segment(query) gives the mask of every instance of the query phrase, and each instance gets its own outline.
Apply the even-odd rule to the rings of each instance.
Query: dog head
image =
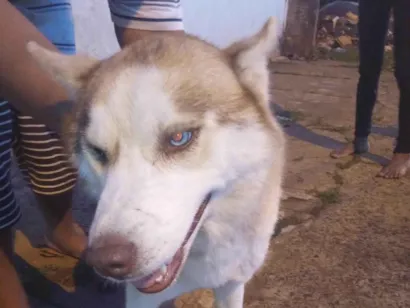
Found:
[[[177,276],[202,223],[212,215],[213,198],[220,198],[235,181],[275,157],[275,145],[282,145],[272,132],[281,131],[269,112],[267,60],[278,39],[278,29],[271,18],[257,34],[222,50],[189,35],[153,34],[142,38],[111,57],[101,61],[81,55],[68,56],[46,50],[35,43],[28,43],[28,49],[41,66],[68,90],[76,104],[75,113],[67,116],[63,137],[91,191],[97,196],[99,201],[90,232],[90,261],[102,275],[115,279],[133,281],[143,292],[158,292],[169,286]]]

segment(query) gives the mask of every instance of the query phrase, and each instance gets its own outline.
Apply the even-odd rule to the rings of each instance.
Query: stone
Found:
[[[350,36],[346,35],[343,35],[338,37],[337,36],[336,41],[342,48],[347,46],[351,46],[353,44],[352,42],[352,38]]]
[[[343,48],[358,45],[358,24],[359,20],[358,3],[351,1],[326,1],[320,3],[322,4],[319,13],[316,37],[316,49],[323,54],[326,54],[333,50],[340,47]],[[393,19],[391,16],[388,32],[386,38],[386,51],[391,51],[391,47],[394,43],[393,32]],[[341,51],[339,48],[336,52]]]

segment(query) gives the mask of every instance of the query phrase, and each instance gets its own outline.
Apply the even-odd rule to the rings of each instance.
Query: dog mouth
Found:
[[[187,253],[188,253],[187,244],[196,230],[199,228],[199,224],[210,200],[213,194],[209,193],[201,204],[195,215],[189,230],[182,244],[170,261],[165,263],[151,274],[139,280],[130,282],[141,292],[149,294],[161,292],[170,286],[176,279],[178,274],[179,274]]]

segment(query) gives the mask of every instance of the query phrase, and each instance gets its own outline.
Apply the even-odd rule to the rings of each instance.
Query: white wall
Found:
[[[75,21],[76,39],[79,52],[86,52],[92,55],[100,58],[108,56],[119,49],[116,39],[108,8],[108,4],[106,0],[71,0],[73,8],[73,12]]]
[[[182,4],[184,12],[184,18],[185,30],[222,47],[233,41],[253,34],[260,28],[269,16],[275,16],[282,25],[286,19],[287,0],[182,0]],[[119,48],[116,40],[106,1],[102,0],[71,0],[73,5],[74,15],[76,27],[77,42],[79,51],[87,52],[98,57],[105,57],[113,53]]]
[[[284,22],[285,3],[288,1],[282,0],[182,0],[184,12],[184,21],[187,32],[195,34],[211,42],[220,46],[225,46],[231,42],[253,34],[261,27],[268,17],[273,16],[277,17],[280,23]]]

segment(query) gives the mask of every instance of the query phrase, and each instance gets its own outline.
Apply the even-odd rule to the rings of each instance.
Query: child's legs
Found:
[[[76,179],[76,173],[64,151],[58,136],[49,130],[45,126],[29,116],[23,115],[14,109],[16,115],[15,122],[15,141],[14,148],[19,164],[32,188],[39,202],[48,226],[48,239],[62,251],[75,256],[79,256],[84,248],[86,241],[84,234],[80,228],[74,223],[71,210],[72,194]],[[18,2],[17,8],[63,53],[70,54],[75,54],[75,43],[74,30],[71,6],[67,0],[39,0],[34,5],[32,0],[22,0]],[[53,89],[44,89],[44,91],[53,91]]]
[[[56,134],[48,130],[44,125],[37,122],[32,118],[28,116],[24,116],[15,111],[15,117],[14,124],[15,140],[13,144],[14,152],[20,167],[27,182],[28,182],[37,198],[38,202],[48,226],[48,239],[58,248],[64,252],[75,256],[79,256],[83,249],[85,244],[85,240],[83,232],[74,222],[71,209],[73,193],[73,189],[75,185],[77,176],[76,171],[72,166],[68,157],[65,153],[61,142]]]

